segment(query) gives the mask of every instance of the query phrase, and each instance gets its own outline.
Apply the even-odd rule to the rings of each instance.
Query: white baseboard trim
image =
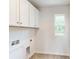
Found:
[[[69,53],[65,53],[53,52],[47,52],[41,51],[37,51],[34,53],[45,54],[56,55],[68,56],[70,56],[70,54]]]
[[[71,56],[70,55],[69,53],[65,53],[53,52],[49,52],[39,51],[35,51],[29,55],[29,59],[30,58],[36,53],[37,54],[44,54],[55,55],[67,56]]]

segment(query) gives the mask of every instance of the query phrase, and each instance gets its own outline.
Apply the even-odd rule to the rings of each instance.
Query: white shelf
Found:
[[[21,26],[9,25],[9,27],[21,28],[28,28],[35,29],[39,29],[39,27],[35,27],[25,26]]]

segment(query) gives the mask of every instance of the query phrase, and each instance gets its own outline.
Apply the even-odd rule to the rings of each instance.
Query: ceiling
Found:
[[[40,7],[50,6],[57,5],[66,5],[70,3],[70,0],[28,0],[35,5],[36,5]]]

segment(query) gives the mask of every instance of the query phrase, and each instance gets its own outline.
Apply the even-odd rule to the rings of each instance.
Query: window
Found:
[[[64,35],[65,27],[65,18],[64,14],[56,14],[55,17],[54,22],[55,20],[54,26],[55,24],[55,35],[62,36]]]

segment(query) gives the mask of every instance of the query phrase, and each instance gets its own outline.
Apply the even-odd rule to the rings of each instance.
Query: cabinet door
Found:
[[[16,23],[16,11],[17,5],[16,7],[17,3],[16,0],[10,0],[10,12],[9,17],[10,17],[9,21],[9,25],[15,25]]]
[[[19,23],[20,17],[19,19],[20,15],[20,0],[10,0],[10,14],[9,25],[12,26],[19,26],[20,22]]]
[[[39,12],[31,3],[29,9],[30,7],[30,26],[33,27],[38,27],[38,22]]]
[[[21,26],[28,26],[29,22],[28,24],[29,20],[29,18],[28,11],[29,13],[28,5],[28,1],[26,0],[20,0],[20,20]]]
[[[35,8],[35,12],[34,10],[35,14],[35,27],[39,27],[39,10]]]
[[[31,4],[29,5],[30,13],[30,27],[35,27],[35,12],[33,11],[35,11],[33,6]]]

